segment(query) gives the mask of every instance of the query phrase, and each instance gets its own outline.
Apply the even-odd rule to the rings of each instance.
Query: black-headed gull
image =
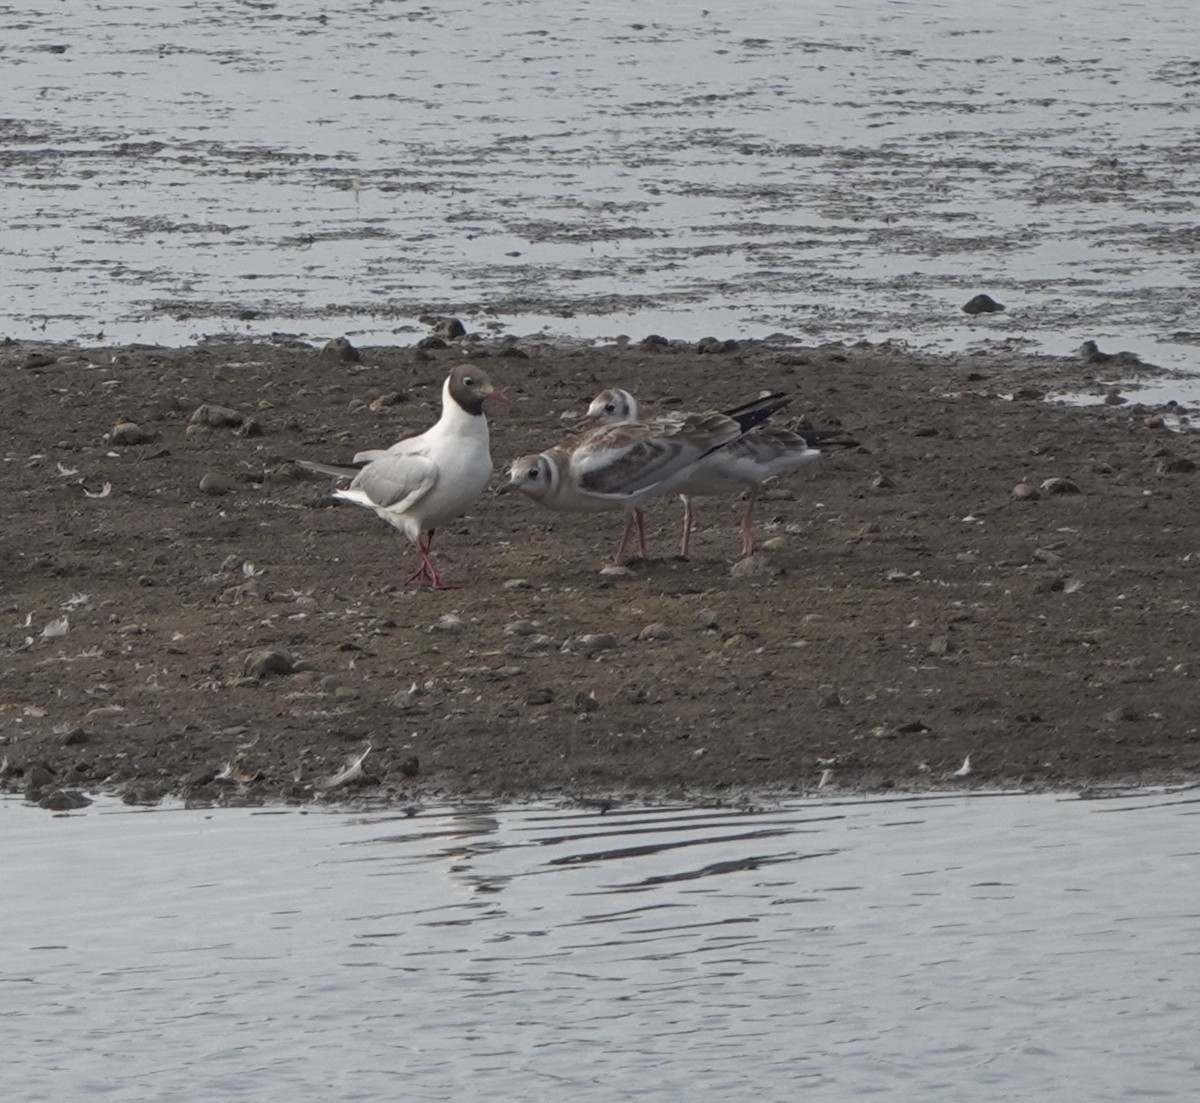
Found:
[[[791,473],[819,459],[829,448],[857,446],[839,430],[816,430],[797,432],[763,422],[728,445],[713,452],[696,464],[689,475],[673,488],[681,497],[685,509],[680,554],[684,559],[688,556],[695,515],[692,497],[750,492],[742,520],[742,557],[752,555],[754,548],[753,513],[763,483],[770,478]],[[614,425],[637,420],[640,408],[633,395],[625,389],[613,388],[602,392],[593,399],[585,415],[588,420],[601,425]],[[743,410],[757,408],[764,398],[726,412],[734,418]]]
[[[298,460],[299,466],[349,481],[333,491],[334,496],[374,510],[378,516],[404,533],[416,546],[421,557],[421,567],[405,580],[407,584],[426,582],[433,588],[446,588],[429,557],[435,530],[466,512],[485,489],[493,469],[484,404],[487,399],[507,401],[507,397],[493,385],[485,372],[474,364],[459,364],[444,381],[441,417],[431,428],[419,435],[401,440],[386,449],[366,450],[355,455],[352,465],[344,467]]]
[[[787,401],[786,395],[773,395],[726,414],[714,412],[682,414],[645,421],[628,421],[596,427],[571,443],[517,459],[511,466],[509,483],[501,491],[516,490],[551,509],[573,512],[627,511],[627,521],[614,561],[620,565],[635,525],[638,532],[641,555],[645,557],[645,533],[640,507],[646,501],[675,491],[701,461],[737,441]]]

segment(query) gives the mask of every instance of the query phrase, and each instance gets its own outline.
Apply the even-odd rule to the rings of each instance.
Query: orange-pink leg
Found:
[[[742,556],[747,557],[753,554],[755,542],[753,527],[753,513],[760,488],[756,486],[751,489],[743,519],[742,532],[743,541],[742,548]]]
[[[623,565],[625,561],[625,551],[635,526],[638,534],[640,557],[645,559],[647,554],[644,519],[641,509],[636,507],[627,517],[625,528],[614,559],[614,565]]]
[[[680,557],[686,560],[689,556],[690,544],[690,537],[694,527],[694,511],[691,498],[687,495],[680,495],[684,507],[683,524]]]
[[[431,588],[440,589],[452,588],[452,584],[446,583],[438,574],[430,557],[434,534],[434,530],[430,530],[424,543],[418,535],[417,547],[422,559],[421,567],[405,580],[405,585],[418,584],[422,582],[427,582]]]

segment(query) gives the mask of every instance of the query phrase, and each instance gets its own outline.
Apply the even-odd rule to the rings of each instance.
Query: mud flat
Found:
[[[1006,350],[940,358],[879,344],[811,346],[783,337],[756,343],[621,342],[607,346],[466,338],[441,348],[365,347],[356,362],[296,341],[104,348],[7,343],[0,351],[4,383],[2,492],[9,509],[0,539],[0,749],[4,786],[53,803],[104,787],[145,802],[173,792],[199,802],[361,796],[401,802],[441,795],[603,797],[788,793],[826,787],[1020,786],[1034,788],[1191,781],[1200,771],[1195,605],[1200,487],[1186,409],[1140,403],[1127,378],[1136,373],[1167,395],[1174,377],[1130,362],[1017,356]],[[769,489],[759,511],[763,552],[735,571],[739,501],[701,500],[691,560],[676,560],[680,507],[668,501],[649,510],[651,558],[619,576],[600,574],[614,548],[621,518],[555,516],[520,498],[485,494],[472,514],[439,535],[440,566],[461,588],[435,593],[401,586],[415,559],[405,542],[366,511],[330,505],[327,484],[298,472],[294,457],[337,460],[421,429],[434,419],[445,371],[465,357],[480,357],[516,401],[492,417],[497,486],[507,459],[558,441],[596,390],[621,383],[658,408],[729,406],[768,388],[795,392],[792,414],[850,429],[862,447]],[[329,788],[330,779],[370,747],[359,777]],[[1053,401],[1061,392],[1093,393],[1092,405]]]

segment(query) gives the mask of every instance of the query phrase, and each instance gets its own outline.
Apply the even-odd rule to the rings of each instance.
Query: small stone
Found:
[[[733,339],[722,340],[711,336],[700,339],[696,346],[696,352],[700,354],[721,354],[735,351],[740,347],[737,341]]]
[[[329,341],[321,349],[320,356],[324,359],[347,363],[357,363],[361,361],[361,354],[352,344],[349,340],[340,336]]]
[[[658,334],[650,334],[640,340],[639,345],[642,349],[660,349],[669,347],[670,343],[668,339]]]
[[[646,641],[664,641],[674,639],[674,634],[668,626],[659,622],[654,622],[645,626],[638,634],[638,639]]]
[[[1041,497],[1039,491],[1033,486],[1026,482],[1020,482],[1012,489],[1012,496],[1019,500],[1037,500]]]
[[[1179,474],[1189,474],[1196,471],[1196,463],[1187,457],[1167,457],[1160,460],[1156,468],[1158,475]]]
[[[1063,561],[1063,557],[1058,553],[1050,549],[1038,547],[1033,550],[1032,558],[1037,561],[1056,568],[1062,565]]]
[[[392,391],[380,395],[373,399],[369,404],[369,410],[377,412],[385,408],[399,404],[406,401],[406,394],[401,391]]]
[[[61,742],[63,746],[75,746],[82,745],[88,742],[91,736],[83,727],[75,726],[62,735]]]
[[[157,439],[157,435],[154,431],[143,428],[135,423],[126,421],[117,423],[109,433],[109,442],[114,445],[127,446],[132,446],[149,443]]]
[[[1126,404],[1129,400],[1121,394],[1118,389],[1113,388],[1108,391],[1104,398],[1105,405],[1116,406]]]
[[[822,695],[818,700],[818,707],[826,709],[844,707],[846,702],[837,691],[831,690]]]
[[[913,430],[913,437],[926,438],[935,437],[939,435],[939,430],[933,426],[923,426]]]
[[[189,420],[191,424],[216,428],[237,428],[242,425],[244,418],[238,411],[228,407],[210,404],[203,404],[194,411]]]
[[[876,472],[872,478],[870,485],[873,489],[877,490],[894,489],[896,484],[890,477],[881,472]]]
[[[717,629],[719,626],[719,615],[715,609],[705,607],[699,610],[696,615],[696,619],[701,628],[706,629]]]
[[[754,578],[766,578],[777,577],[784,572],[764,554],[758,551],[736,562],[730,569],[730,577],[737,579]]]
[[[1051,495],[1065,495],[1082,493],[1081,488],[1072,479],[1064,477],[1055,477],[1044,480],[1039,488],[1044,492]]]
[[[522,619],[511,622],[504,627],[504,634],[509,636],[526,637],[534,635],[537,631],[536,626],[532,621]]]
[[[526,650],[538,652],[560,650],[561,646],[560,642],[550,635],[544,634],[538,634],[528,638],[526,645]]]
[[[522,578],[512,578],[505,580],[502,584],[502,588],[506,590],[525,589],[532,589],[532,584],[528,579]]]
[[[1040,388],[1026,385],[1019,388],[1014,391],[1013,396],[1013,400],[1032,401],[1040,401],[1046,398],[1046,391]]]
[[[419,775],[420,771],[420,762],[418,756],[414,754],[408,756],[400,761],[396,768],[397,771],[402,777],[410,779]]]
[[[67,811],[79,809],[89,805],[93,802],[81,793],[74,790],[57,789],[38,800],[38,807],[53,811]]]
[[[34,766],[25,774],[26,792],[30,794],[37,793],[55,782],[55,775],[45,766],[39,764]]]
[[[633,577],[636,573],[629,567],[624,565],[614,564],[609,564],[604,567],[598,572],[601,576],[623,578]]]
[[[1109,711],[1105,714],[1104,719],[1109,722],[1113,723],[1122,722],[1134,722],[1139,721],[1143,718],[1141,713],[1135,708],[1129,705],[1124,705]]]
[[[781,550],[786,547],[787,543],[786,538],[782,536],[774,536],[762,541],[759,545],[762,551],[769,552],[773,552]]]
[[[934,636],[929,645],[928,652],[930,655],[938,657],[944,656],[950,651],[950,645],[948,637],[944,635]]]
[[[598,710],[600,706],[593,690],[586,693],[580,691],[575,694],[573,701],[573,707],[575,712],[585,714],[594,712]]]
[[[417,343],[417,350],[441,350],[447,348],[447,344],[444,338],[437,335],[432,334],[420,339]]]
[[[974,296],[963,305],[961,309],[971,315],[983,313],[1005,312],[1006,307],[988,295],[980,293]]]
[[[50,366],[57,362],[57,358],[55,356],[40,352],[31,352],[25,358],[22,364],[22,369],[29,370]]]
[[[463,619],[453,614],[445,614],[438,619],[428,630],[449,633],[460,633],[465,627],[465,623]]]
[[[243,676],[262,680],[268,677],[289,675],[297,669],[297,662],[294,656],[285,651],[268,648],[261,648],[247,654],[243,662]]]
[[[1148,429],[1160,429],[1165,427],[1165,419],[1161,415],[1153,414],[1146,417],[1143,422],[1144,427]]]
[[[228,480],[218,474],[210,472],[201,477],[198,486],[202,493],[213,496],[223,496],[231,491],[232,487]]]
[[[753,639],[747,633],[737,632],[730,635],[722,644],[722,649],[729,651],[745,650],[753,645]]]
[[[243,419],[239,425],[234,428],[234,434],[240,437],[246,438],[255,437],[263,435],[263,429],[261,423],[253,417],[248,416]]]
[[[561,649],[565,652],[582,652],[589,656],[602,651],[619,649],[620,643],[615,635],[610,633],[595,633],[582,635],[564,642]]]
[[[552,689],[548,687],[541,687],[529,691],[526,695],[524,700],[526,705],[537,707],[549,704],[554,700],[554,693]]]

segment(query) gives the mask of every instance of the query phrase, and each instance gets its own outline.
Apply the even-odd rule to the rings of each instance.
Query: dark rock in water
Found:
[[[346,363],[361,363],[361,354],[352,344],[349,340],[343,337],[339,337],[328,341],[321,349],[320,356],[325,359]]]
[[[418,320],[432,329],[434,334],[443,338],[451,340],[463,337],[466,333],[466,327],[459,318],[426,314],[420,316]]]
[[[1039,388],[1031,386],[1022,386],[1014,391],[1013,396],[1014,400],[1040,401],[1046,398],[1046,392]]]
[[[965,312],[972,315],[987,313],[1004,312],[1006,307],[986,294],[977,294],[965,303],[961,309]]]
[[[1119,390],[1115,388],[1108,391],[1105,396],[1104,401],[1106,405],[1114,406],[1126,404],[1129,399],[1120,394]]]
[[[733,339],[722,340],[712,337],[704,337],[696,344],[696,352],[702,354],[721,354],[735,351],[740,347],[737,341]]]
[[[34,799],[45,789],[55,782],[56,776],[52,771],[45,766],[38,764],[29,769],[25,777],[26,787],[26,794],[29,799]]]
[[[640,347],[644,349],[667,348],[670,343],[667,338],[657,334],[652,334],[643,338],[639,343]]]
[[[417,341],[417,350],[427,350],[432,349],[437,350],[447,348],[447,343],[442,337],[435,335],[429,335]]]
[[[38,800],[38,807],[53,811],[67,811],[79,809],[89,805],[93,802],[79,791],[57,789]]]

